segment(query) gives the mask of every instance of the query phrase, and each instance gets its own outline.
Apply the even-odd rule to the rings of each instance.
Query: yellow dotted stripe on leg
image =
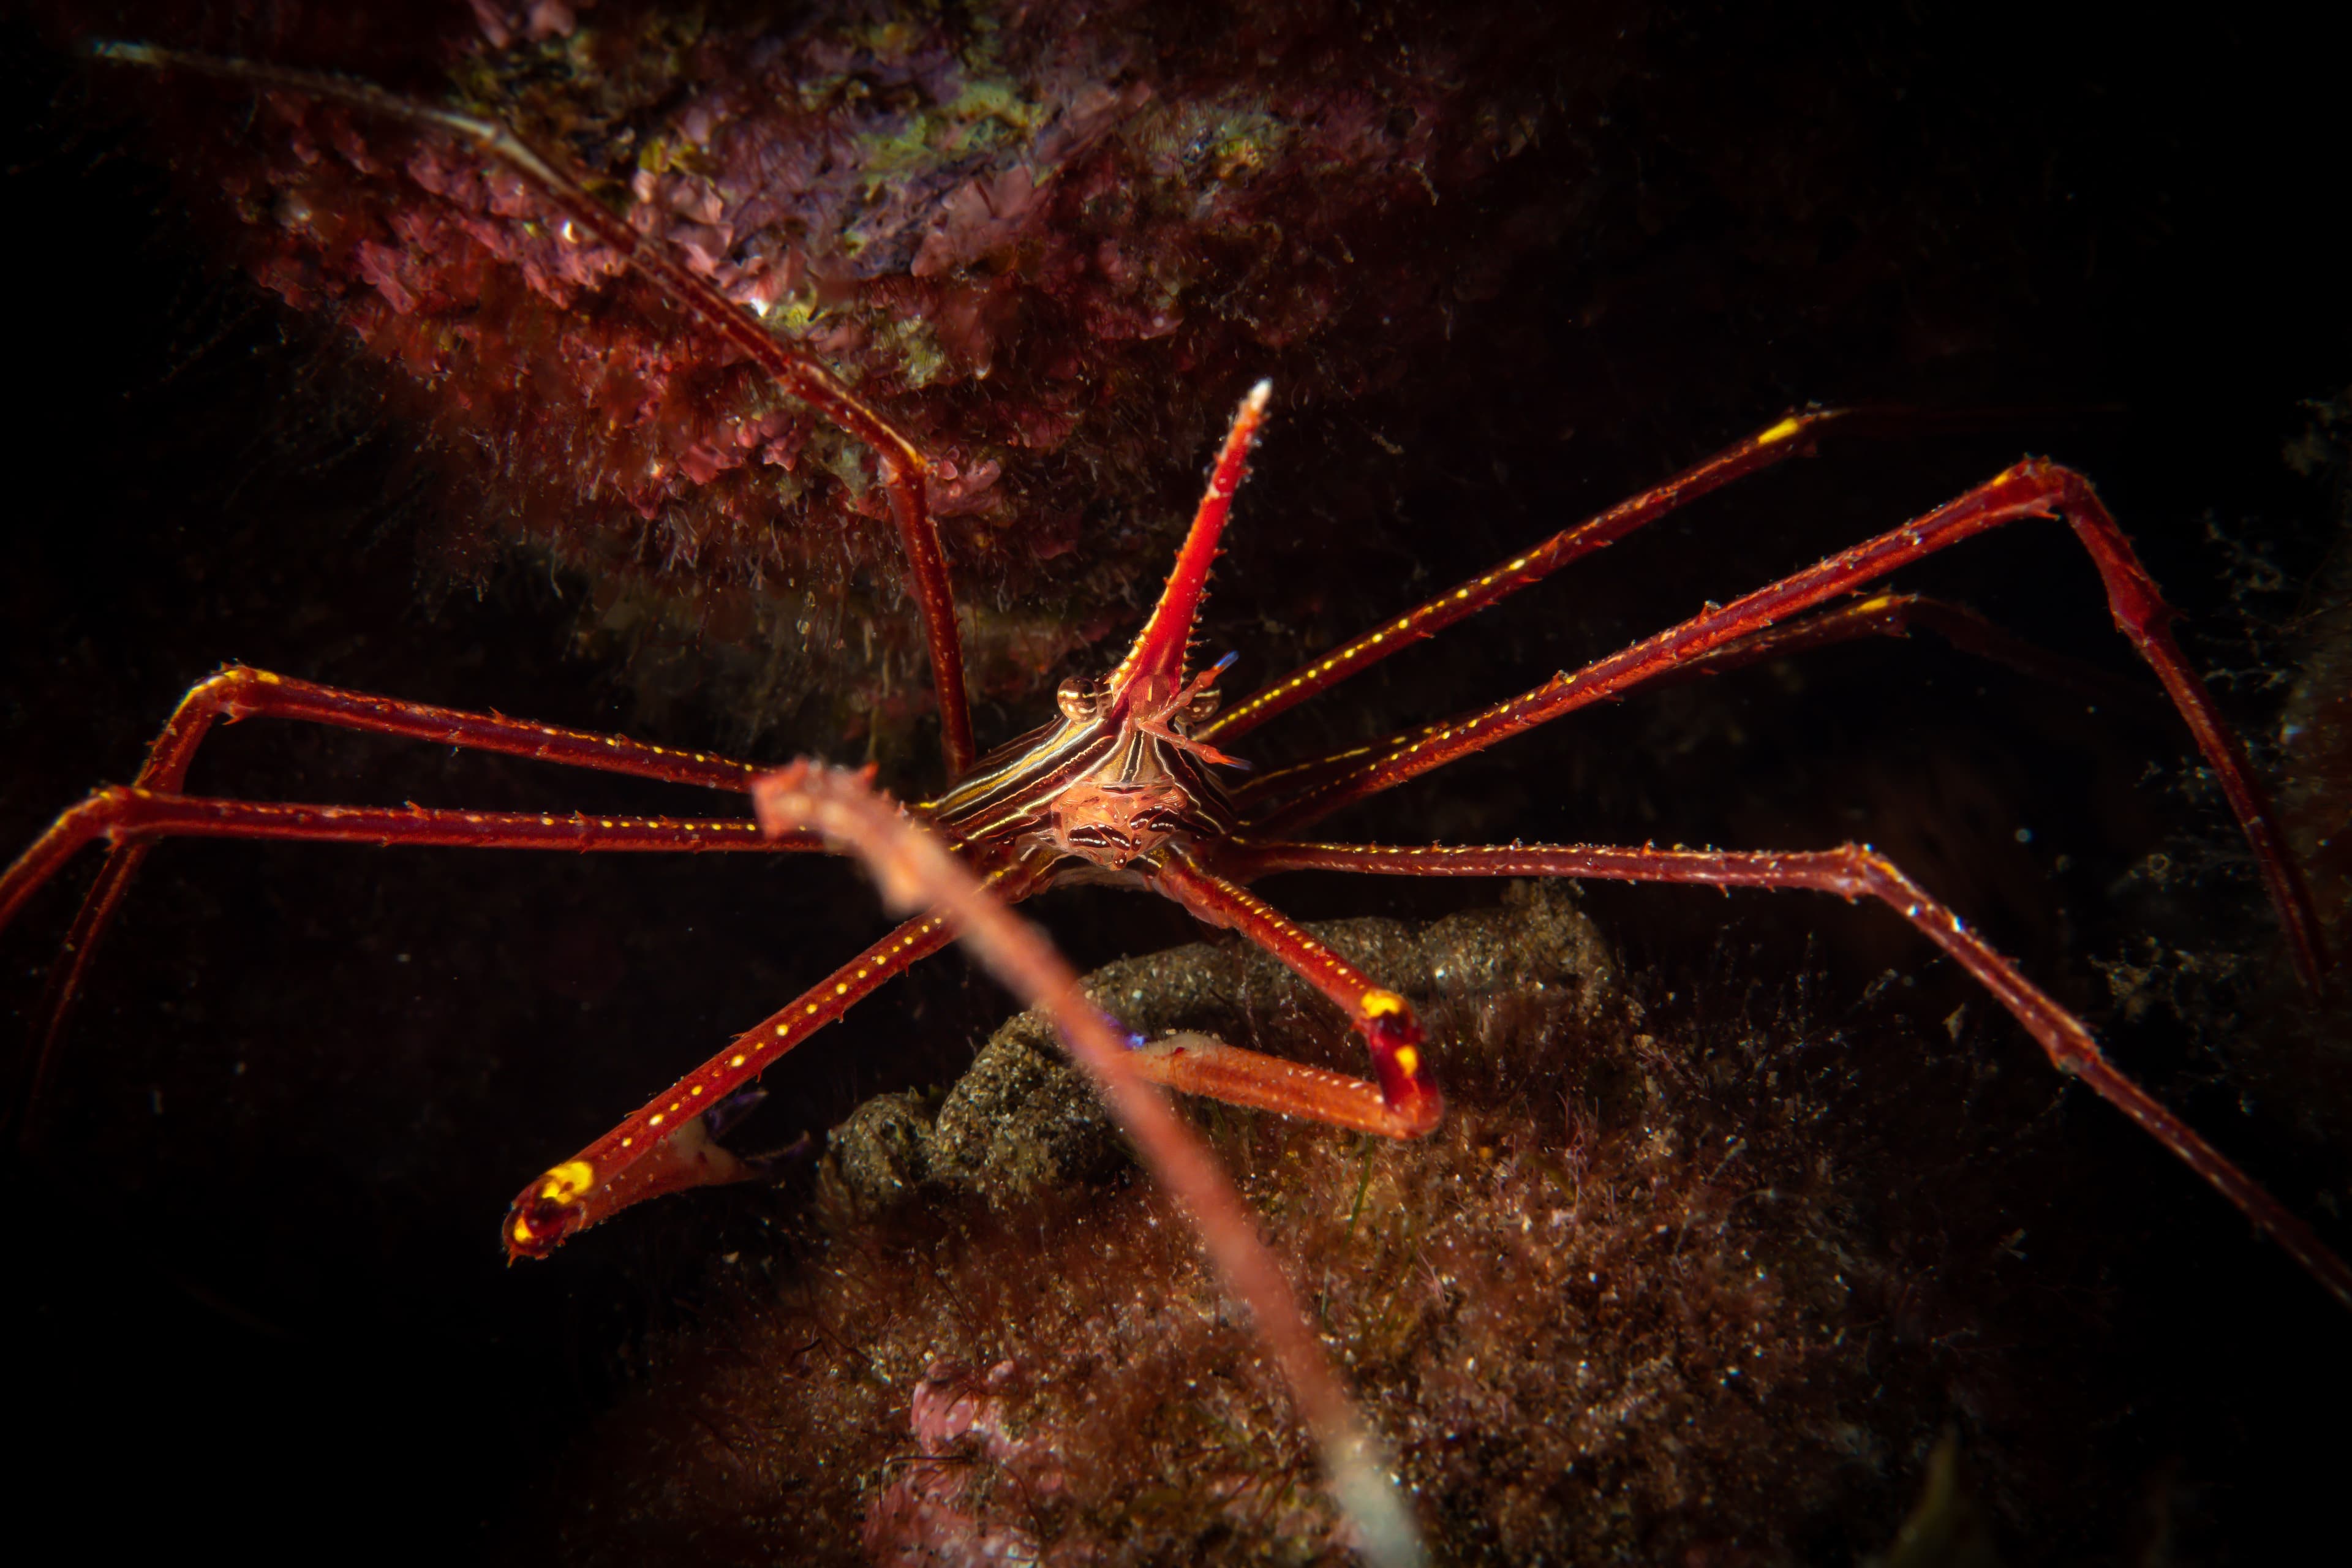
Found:
[[[1396,1051],[1394,1059],[1397,1066],[1407,1078],[1413,1078],[1417,1073],[1419,1059],[1417,1050],[1411,1047],[1402,1047]]]
[[[593,1167],[587,1161],[572,1160],[551,1169],[547,1173],[538,1194],[546,1201],[568,1205],[585,1194],[594,1184]]]
[[[1803,429],[1802,422],[1794,416],[1785,418],[1762,433],[1756,438],[1759,447],[1774,445],[1790,438]]]
[[[1373,989],[1364,993],[1360,1005],[1362,1016],[1369,1020],[1407,1013],[1408,1007],[1403,998],[1395,993],[1381,989]]]

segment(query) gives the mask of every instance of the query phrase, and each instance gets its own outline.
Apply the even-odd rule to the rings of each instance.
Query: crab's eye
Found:
[[[1075,721],[1089,720],[1098,715],[1103,693],[1098,683],[1076,676],[1064,679],[1057,689],[1056,697],[1057,706],[1066,718]]]

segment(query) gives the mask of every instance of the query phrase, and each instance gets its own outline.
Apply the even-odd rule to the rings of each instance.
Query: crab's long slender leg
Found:
[[[198,747],[216,721],[270,717],[310,721],[342,729],[384,734],[465,749],[488,751],[570,766],[745,794],[762,767],[751,762],[635,741],[623,736],[551,726],[488,712],[452,709],[329,686],[233,664],[197,683],[184,695],[151,747],[136,784],[161,792],[177,792]]]
[[[1817,409],[1794,413],[1673,477],[1557,534],[1268,684],[1197,729],[1202,741],[1230,740],[1391,655],[1531,585],[1546,576],[1731,482],[1811,451],[1813,437],[1828,426],[1857,417],[1857,410]]]
[[[545,1256],[573,1234],[644,1200],[695,1186],[725,1183],[754,1173],[702,1135],[702,1117],[753,1080],[772,1063],[896,975],[947,945],[953,936],[945,920],[928,913],[904,922],[782,1009],[767,1017],[580,1152],[535,1179],[511,1204],[502,1232],[509,1258]],[[1036,889],[1008,869],[988,879],[999,897],[1016,901]],[[799,848],[814,835],[788,831],[776,834],[778,844]]]
[[[1275,680],[1198,729],[1201,740],[1237,736],[1408,647],[1492,605],[1582,557],[1603,548],[1728,484],[1813,451],[1817,437],[1829,432],[1861,435],[2013,426],[2020,421],[2114,411],[2083,407],[1931,408],[1888,405],[1864,408],[1815,408],[1797,411],[1673,477],[1545,540]]]
[[[2016,638],[1964,605],[1916,595],[1877,592],[1722,646],[1706,656],[1652,673],[1641,684],[1651,686],[1723,673],[1756,663],[1869,636],[1905,637],[1916,626],[1933,630],[1961,650],[2126,710],[2148,710],[2171,719],[2174,711],[2160,693]],[[1315,758],[1254,776],[1233,797],[1244,813],[1271,811],[1282,800],[1327,783],[1387,748],[1432,737],[1453,723],[1447,721],[1420,727],[1405,735]]]
[[[1539,876],[1772,889],[1811,889],[1852,899],[1874,898],[1911,923],[1978,980],[2034,1038],[2061,1072],[2078,1079],[2144,1129],[2224,1196],[2340,1300],[2352,1307],[2352,1268],[2246,1173],[2116,1067],[2085,1026],[2027,980],[2000,954],[1886,858],[1865,847],[1848,845],[1829,850],[1783,853],[1576,846],[1459,847],[1234,842],[1221,847],[1217,864],[1232,875],[1253,878],[1286,870],[1314,869],[1412,876]]]
[[[1083,997],[1076,973],[1040,932],[1014,916],[935,837],[921,830],[853,773],[800,763],[761,783],[754,795],[763,823],[780,832],[813,826],[849,844],[866,861],[889,903],[931,909],[916,922],[949,922],[985,965],[1032,1005],[1046,1012],[1153,1176],[1185,1212],[1227,1289],[1249,1309],[1256,1332],[1269,1348],[1322,1451],[1326,1470],[1361,1553],[1387,1568],[1425,1562],[1418,1534],[1370,1432],[1360,1421],[1277,1261],[1258,1237],[1258,1221],[1202,1142],[1143,1080],[1117,1028]]]
[[[1662,674],[1657,682],[1724,673],[1752,664],[1867,637],[1906,637],[1914,628],[1932,631],[1960,651],[2101,702],[2130,710],[2153,710],[2169,716],[2170,710],[2158,692],[2016,637],[1966,605],[1916,594],[1882,592],[1864,595],[1798,620],[1768,628]]]
[[[44,997],[48,1009],[25,1097],[19,1136],[28,1146],[35,1139],[66,1011],[104,921],[117,905],[140,858],[158,837],[181,837],[593,851],[713,851],[821,850],[814,838],[789,843],[763,837],[749,820],[593,817],[575,814],[484,813],[411,807],[353,807],[209,799],[120,786],[100,790],[65,813],[0,876],[0,929],[5,929],[34,892],[83,847],[103,838],[115,847],[70,929],[68,948]]]
[[[404,98],[352,79],[256,61],[196,55],[140,44],[107,42],[93,47],[100,58],[155,68],[184,69],[342,103],[391,119],[450,133],[520,174],[548,204],[673,297],[711,331],[767,372],[788,394],[811,405],[874,453],[905,552],[924,631],[941,715],[943,749],[950,779],[966,772],[975,756],[961,652],[943,550],[925,490],[929,462],[910,439],[824,366],[776,337],[668,250],[665,242],[639,233],[591,194],[575,176],[500,124]]]
[[[1387,1105],[1376,1082],[1233,1046],[1207,1035],[1181,1032],[1133,1047],[1129,1059],[1139,1075],[1166,1089],[1258,1110],[1294,1116],[1340,1128],[1399,1139],[1421,1136],[1428,1130],[1405,1123]]]
[[[1235,1057],[1224,1067],[1171,1059],[1162,1068],[1171,1086],[1395,1137],[1417,1137],[1435,1128],[1444,1112],[1443,1096],[1426,1076],[1421,1048],[1424,1035],[1410,1005],[1237,883],[1217,874],[1189,850],[1174,847],[1161,851],[1145,873],[1151,885],[1205,921],[1234,930],[1336,1002],[1368,1044],[1378,1085],[1296,1068],[1296,1077],[1257,1070]],[[1209,1075],[1219,1073],[1252,1081],[1244,1095],[1221,1093]],[[1175,1076],[1182,1071],[1204,1075],[1196,1083]]]
[[[2155,672],[2212,769],[2254,855],[2303,982],[2319,987],[2326,965],[2315,911],[2264,795],[2255,784],[2246,754],[2169,632],[2172,614],[2091,485],[2078,474],[2042,460],[2029,460],[1898,528],[1571,673],[1564,671],[1538,688],[1436,728],[1399,736],[1373,747],[1365,759],[1249,824],[1253,834],[1284,838],[1330,813],[1538,725],[1700,659],[1929,554],[2003,524],[2029,517],[2064,518],[2100,572],[2116,624]]]
[[[194,837],[357,844],[597,851],[667,852],[823,850],[814,836],[789,841],[762,837],[751,820],[613,816],[299,804],[194,797],[110,785],[63,813],[0,877],[0,929],[5,929],[28,898],[79,849],[101,838],[119,844]]]
[[[132,787],[163,795],[181,791],[196,752],[217,721],[275,717],[524,757],[587,769],[731,791],[746,791],[759,765],[721,756],[507,718],[502,715],[451,709],[336,688],[233,664],[197,683],[184,696],[152,745]],[[83,900],[41,997],[33,1095],[35,1104],[99,943],[152,844],[152,837],[119,838]]]

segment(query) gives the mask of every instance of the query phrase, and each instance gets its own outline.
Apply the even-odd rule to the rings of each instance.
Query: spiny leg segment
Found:
[[[1890,861],[1864,847],[1848,845],[1829,850],[1783,853],[1574,846],[1429,847],[1233,841],[1221,849],[1218,866],[1237,879],[1307,869],[1414,876],[1539,876],[1772,889],[1810,889],[1853,899],[1872,897],[1894,910],[1968,970],[2032,1037],[2060,1072],[2078,1079],[2135,1121],[2219,1192],[2343,1303],[2352,1307],[2352,1268],[2256,1182],[2116,1067],[2086,1026],[2019,973],[2015,967]]]

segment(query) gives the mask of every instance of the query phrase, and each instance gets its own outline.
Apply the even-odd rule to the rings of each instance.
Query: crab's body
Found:
[[[1022,858],[1045,858],[1055,884],[1088,881],[1141,887],[1144,876],[1135,864],[1168,844],[1229,837],[1237,826],[1228,792],[1198,751],[1141,727],[1132,714],[1066,700],[1062,717],[989,754],[953,786],[919,809],[935,827],[961,843],[1009,843]]]

